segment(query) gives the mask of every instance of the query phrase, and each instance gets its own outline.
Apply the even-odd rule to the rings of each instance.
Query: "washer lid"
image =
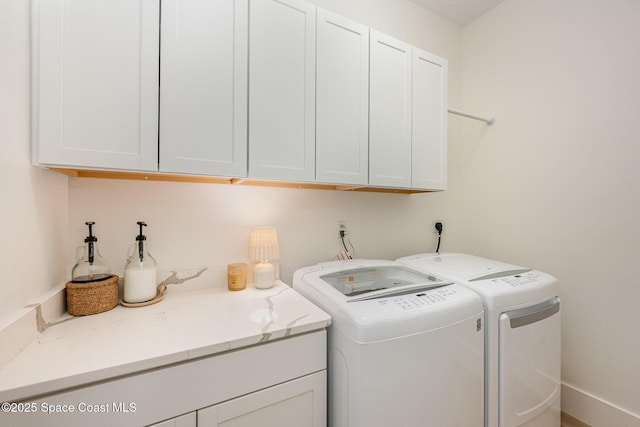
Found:
[[[394,261],[386,260],[379,260],[357,259],[358,260],[333,261],[321,263],[296,270],[293,276],[293,287],[313,300],[322,299],[330,300],[338,304],[357,302],[390,296],[428,290],[451,284],[451,280],[445,280]]]
[[[322,275],[319,278],[347,297],[349,302],[359,301],[412,291],[416,289],[430,289],[451,283],[442,281],[431,275],[418,272],[401,265],[390,265],[388,266],[381,266],[361,267],[333,272]]]

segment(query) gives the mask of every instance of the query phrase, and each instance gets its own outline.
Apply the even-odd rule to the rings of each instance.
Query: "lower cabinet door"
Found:
[[[326,371],[322,371],[238,398],[202,409],[197,411],[197,427],[244,427],[267,426],[290,427],[317,427],[326,426]]]
[[[197,420],[196,411],[189,413],[157,423],[153,424],[147,427],[197,427]]]

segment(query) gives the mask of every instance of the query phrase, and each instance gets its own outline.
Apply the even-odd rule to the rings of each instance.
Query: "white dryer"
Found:
[[[378,427],[401,426],[405,427],[446,426],[474,427],[483,425],[483,391],[484,335],[482,329],[483,307],[479,296],[462,286],[417,272],[394,261],[372,260],[349,260],[324,263],[300,269],[294,273],[293,288],[333,316],[328,336],[329,418],[331,427]]]
[[[560,383],[561,345],[560,304],[557,280],[551,275],[538,271],[502,262],[465,254],[443,253],[431,253],[410,256],[398,259],[401,263],[423,272],[427,272],[461,284],[478,293],[483,299],[486,320],[485,391],[486,406],[485,423],[487,427],[513,427],[517,426],[538,427],[560,426]]]

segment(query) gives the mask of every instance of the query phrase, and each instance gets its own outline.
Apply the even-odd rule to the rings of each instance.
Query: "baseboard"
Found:
[[[571,416],[564,412],[561,412],[561,427],[592,427],[587,424]]]
[[[640,416],[617,406],[600,398],[569,384],[563,383],[561,393],[562,411],[568,415],[593,427],[609,427],[613,426],[628,427],[640,427]]]

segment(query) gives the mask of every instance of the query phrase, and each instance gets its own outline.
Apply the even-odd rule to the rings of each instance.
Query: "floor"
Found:
[[[590,427],[589,425],[563,412],[561,414],[561,427]]]

